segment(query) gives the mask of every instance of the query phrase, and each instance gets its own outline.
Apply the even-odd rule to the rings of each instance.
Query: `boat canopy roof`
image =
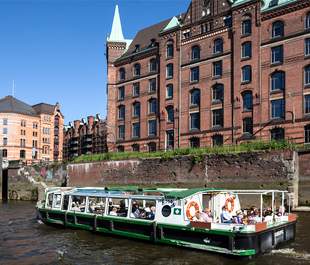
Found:
[[[230,193],[234,194],[257,195],[265,195],[273,193],[285,193],[288,191],[272,190],[233,190],[210,188],[142,188],[144,189],[134,186],[130,186],[126,187],[114,187],[94,188],[90,187],[86,188],[61,188],[57,189],[53,188],[49,188],[47,192],[55,192],[59,191],[69,195],[84,196],[90,196],[101,197],[129,195],[143,196],[147,195],[164,197],[166,199],[184,199],[200,193]]]

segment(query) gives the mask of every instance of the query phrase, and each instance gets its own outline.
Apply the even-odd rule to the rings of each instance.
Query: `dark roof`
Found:
[[[118,60],[120,60],[134,53],[136,49],[136,45],[140,45],[140,51],[144,50],[150,47],[151,41],[153,39],[156,41],[158,41],[159,34],[162,29],[170,22],[171,18],[151,26],[143,29],[138,32],[133,40],[130,45],[128,49]]]
[[[0,112],[5,113],[16,113],[28,115],[32,116],[36,116],[38,115],[34,109],[29,105],[11,96],[7,96],[1,99],[0,100]]]
[[[12,96],[7,96],[1,99],[0,100],[0,113],[15,113],[27,115],[32,116],[37,116],[40,114],[53,114],[55,109],[56,105],[52,105],[44,103],[37,104],[33,106],[31,106],[17,99]]]
[[[55,105],[52,105],[44,103],[40,103],[32,106],[38,114],[53,114],[55,110]]]

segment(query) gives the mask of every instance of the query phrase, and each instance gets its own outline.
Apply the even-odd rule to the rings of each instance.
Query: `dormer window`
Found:
[[[140,50],[140,46],[141,45],[137,44],[135,46],[135,52],[139,52]]]

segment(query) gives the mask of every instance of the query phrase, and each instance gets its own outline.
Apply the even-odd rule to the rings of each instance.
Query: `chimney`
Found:
[[[87,117],[88,123],[89,126],[93,126],[94,122],[94,116],[89,116]]]
[[[74,123],[74,127],[76,130],[79,129],[80,125],[80,120],[75,120]]]

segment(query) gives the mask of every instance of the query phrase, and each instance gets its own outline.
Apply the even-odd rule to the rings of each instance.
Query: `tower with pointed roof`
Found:
[[[118,5],[116,5],[113,19],[112,28],[110,35],[107,39],[106,44],[107,75],[108,76],[107,81],[107,123],[108,137],[107,135],[108,148],[110,151],[114,151],[115,133],[115,128],[116,119],[115,121],[116,113],[115,101],[117,95],[116,90],[117,90],[115,85],[117,78],[117,72],[114,63],[116,59],[123,55],[127,48],[130,43],[130,40],[126,40],[123,34],[120,16],[119,9]]]

